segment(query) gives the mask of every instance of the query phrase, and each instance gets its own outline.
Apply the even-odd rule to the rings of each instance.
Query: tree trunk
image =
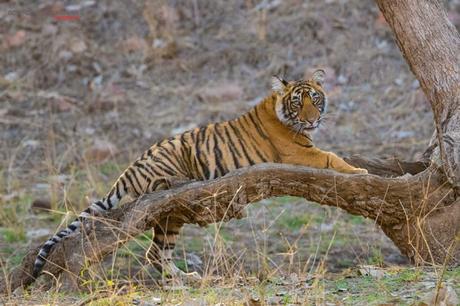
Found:
[[[395,36],[398,45],[411,70],[419,81],[421,86],[431,105],[434,115],[436,130],[432,138],[430,146],[423,155],[433,163],[432,168],[440,167],[443,171],[452,190],[445,191],[451,195],[451,199],[442,201],[448,205],[441,208],[437,202],[434,207],[431,199],[425,198],[419,203],[413,203],[421,206],[428,205],[433,206],[433,210],[428,214],[420,215],[408,215],[407,223],[394,226],[382,225],[383,231],[395,242],[397,246],[415,262],[423,262],[442,263],[444,258],[449,262],[449,253],[459,254],[460,212],[460,58],[460,35],[447,18],[447,14],[441,1],[435,0],[376,0],[379,7]],[[442,179],[440,175],[435,175],[427,184],[434,180]],[[425,193],[425,189],[419,192]]]
[[[443,168],[451,184],[458,188],[460,187],[460,35],[447,18],[447,14],[440,0],[375,0],[394,34],[398,45],[411,70],[419,81],[422,88],[431,105],[435,119],[436,132],[431,142],[432,148],[426,153],[432,161]]]
[[[288,165],[266,164],[238,170],[214,181],[191,183],[175,189],[143,196],[137,201],[110,212],[102,221],[84,222],[88,235],[77,234],[58,244],[49,257],[50,264],[45,264],[45,269],[55,276],[61,273],[64,267],[76,275],[86,261],[95,262],[100,260],[130,238],[154,226],[157,220],[170,216],[180,219],[184,223],[193,223],[201,225],[243,216],[245,205],[268,197],[286,195],[298,196],[325,205],[337,206],[351,213],[374,219],[396,246],[416,264],[460,264],[460,149],[460,76],[459,72],[460,40],[458,33],[448,20],[441,3],[435,0],[375,0],[393,31],[404,57],[420,83],[431,104],[435,120],[436,132],[425,155],[430,162],[402,162],[398,160],[369,160],[358,157],[347,159],[350,163],[369,170],[370,175],[349,175],[328,171]],[[34,281],[30,274],[38,249],[34,247],[24,259],[22,264],[0,283],[0,292],[7,292],[20,286],[28,285]]]

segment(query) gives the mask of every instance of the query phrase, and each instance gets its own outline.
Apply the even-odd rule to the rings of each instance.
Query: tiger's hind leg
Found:
[[[174,249],[183,223],[174,220],[169,218],[161,221],[158,225],[154,227],[154,237],[151,245],[147,252],[147,257],[154,267],[162,273],[163,283],[168,285],[171,284],[181,286],[185,283],[195,282],[201,280],[201,278],[199,274],[195,272],[191,273],[187,273],[179,269],[172,260]]]

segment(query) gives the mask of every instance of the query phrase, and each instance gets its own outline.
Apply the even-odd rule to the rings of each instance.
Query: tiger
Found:
[[[53,247],[67,237],[79,231],[85,219],[103,214],[115,208],[126,195],[135,199],[143,194],[172,188],[179,182],[203,180],[212,180],[239,168],[267,162],[299,165],[322,169],[329,169],[348,174],[368,174],[367,170],[350,165],[334,153],[321,150],[313,144],[312,135],[319,127],[323,119],[327,104],[327,98],[323,87],[325,71],[317,68],[307,80],[287,81],[277,76],[272,77],[272,92],[248,112],[235,119],[196,128],[166,139],[154,144],[129,166],[117,179],[105,197],[92,203],[72,222],[64,229],[56,233],[42,245],[34,262],[33,277],[38,278]],[[189,276],[172,262],[173,251],[183,224],[180,220],[165,218],[154,226],[152,244],[148,256],[155,267],[169,275]]]

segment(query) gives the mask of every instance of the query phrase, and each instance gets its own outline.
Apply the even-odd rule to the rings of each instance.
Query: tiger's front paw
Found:
[[[350,171],[350,173],[355,174],[368,174],[368,170],[363,168],[354,168],[354,169]]]

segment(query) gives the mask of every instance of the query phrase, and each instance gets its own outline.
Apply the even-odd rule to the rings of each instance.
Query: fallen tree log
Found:
[[[57,245],[49,257],[49,261],[45,266],[45,270],[56,276],[63,271],[75,277],[86,263],[97,262],[133,237],[153,227],[159,219],[169,216],[179,219],[184,223],[191,223],[203,226],[211,223],[243,217],[246,205],[266,198],[288,195],[300,197],[325,205],[339,207],[352,214],[361,215],[375,220],[395,243],[398,248],[414,262],[426,262],[460,264],[460,247],[451,247],[452,240],[438,241],[439,237],[436,233],[440,224],[455,235],[459,230],[460,206],[452,203],[452,189],[446,181],[441,171],[433,168],[427,168],[415,175],[407,174],[403,176],[386,178],[375,175],[349,175],[327,170],[321,170],[282,164],[261,164],[255,166],[238,170],[216,180],[190,183],[177,188],[145,195],[134,202],[126,204],[103,217],[86,222],[84,231],[69,238]],[[39,248],[35,248],[26,255],[21,266],[17,268],[0,285],[0,292],[10,292],[16,288],[30,284],[35,280],[31,277],[32,265]],[[368,162],[370,172],[379,171],[387,164],[392,165],[396,160],[379,162],[375,159]],[[452,205],[456,205],[455,214],[446,219],[444,214]],[[365,164],[365,159],[354,157],[349,160]],[[418,167],[422,169],[419,163],[413,163],[411,168]],[[431,229],[434,229],[433,235],[427,234]],[[423,240],[420,234],[423,229]],[[431,247],[425,249],[424,244]]]

